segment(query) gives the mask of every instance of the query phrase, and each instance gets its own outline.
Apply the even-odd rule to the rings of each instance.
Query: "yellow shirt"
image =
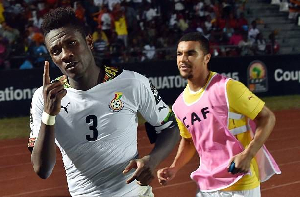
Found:
[[[115,29],[118,35],[128,35],[126,21],[124,16],[123,16],[121,17],[120,18],[120,19],[115,21]]]
[[[247,117],[253,120],[262,109],[265,103],[252,93],[245,85],[240,82],[233,80],[229,80],[226,87],[229,106],[229,111],[245,115],[244,119],[238,120],[229,119],[228,130],[245,125],[246,125],[247,121]],[[255,159],[252,159],[250,166],[250,175],[246,175],[233,185],[223,190],[232,191],[247,190],[252,189],[258,187],[260,183],[259,178],[259,173],[257,164]],[[190,91],[189,86],[186,87],[183,93],[184,100],[188,104],[192,103],[199,99],[207,85],[207,84],[197,92]],[[249,131],[236,135],[236,137],[246,149],[252,139]],[[183,123],[177,118],[177,122],[180,130],[180,135],[184,138],[191,138],[191,135]],[[210,72],[210,75],[208,81],[210,80],[212,76],[216,74],[215,72]]]
[[[3,13],[4,11],[3,3],[0,3],[0,23],[4,22],[5,20]]]
[[[100,34],[98,31],[95,31],[94,33],[93,31],[92,38],[94,42],[98,40],[100,38],[107,42],[108,42],[108,39],[106,35],[102,30]]]

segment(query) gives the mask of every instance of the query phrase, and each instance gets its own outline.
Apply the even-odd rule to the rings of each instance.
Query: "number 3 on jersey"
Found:
[[[88,123],[88,124],[92,122],[92,125],[89,126],[89,128],[92,132],[93,131],[92,137],[91,135],[86,135],[86,139],[89,141],[96,141],[98,136],[97,123],[97,117],[94,115],[90,115],[86,117],[86,123]]]

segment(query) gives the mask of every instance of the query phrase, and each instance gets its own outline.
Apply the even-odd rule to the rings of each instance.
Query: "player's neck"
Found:
[[[198,76],[194,76],[192,79],[188,79],[188,82],[190,90],[194,91],[195,92],[199,91],[199,90],[205,86],[206,86],[208,80],[210,75],[210,71],[208,69],[208,71]]]
[[[101,83],[101,76],[103,79],[103,74],[104,74],[101,69],[97,66],[91,66],[93,67],[89,68],[88,69],[84,74],[83,76],[77,79],[70,79],[70,81],[69,81],[72,88],[85,91],[90,89]]]

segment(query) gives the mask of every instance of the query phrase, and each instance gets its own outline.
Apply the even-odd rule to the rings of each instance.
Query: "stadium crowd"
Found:
[[[176,41],[185,33],[195,31],[201,32],[210,40],[212,56],[229,56],[274,54],[280,49],[275,39],[275,34],[271,34],[268,39],[263,38],[262,34],[258,28],[255,21],[248,22],[244,15],[246,0],[127,0],[5,0],[0,0],[0,69],[18,68],[22,69],[40,67],[44,64],[45,59],[49,59],[46,48],[43,43],[43,35],[40,30],[43,15],[51,9],[61,6],[70,6],[75,10],[77,17],[85,23],[93,37],[94,43],[94,50],[98,57],[109,60],[111,64],[127,62],[146,61],[154,59],[159,60],[174,59],[176,55]]]

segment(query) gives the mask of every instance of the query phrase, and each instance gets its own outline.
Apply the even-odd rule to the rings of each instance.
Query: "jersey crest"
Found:
[[[122,110],[124,106],[122,101],[120,100],[123,94],[122,92],[115,92],[115,96],[114,99],[111,100],[109,107],[113,112],[118,112]]]

